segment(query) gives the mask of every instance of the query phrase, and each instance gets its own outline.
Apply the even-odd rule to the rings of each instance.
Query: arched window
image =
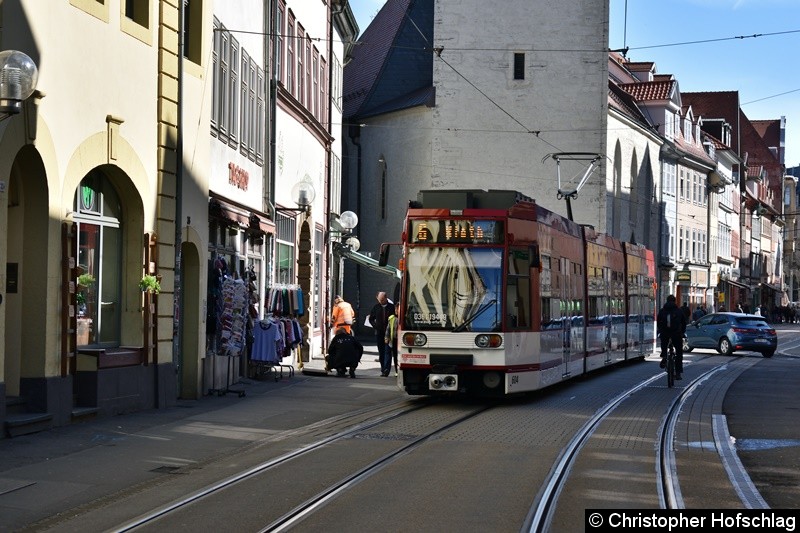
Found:
[[[122,254],[122,211],[119,195],[101,170],[96,169],[86,174],[75,194],[73,218],[77,226],[78,236],[78,264],[89,277],[84,279],[83,288],[79,286],[78,301],[78,317],[89,321],[90,331],[88,338],[79,339],[79,344],[109,347],[115,347],[120,345]]]

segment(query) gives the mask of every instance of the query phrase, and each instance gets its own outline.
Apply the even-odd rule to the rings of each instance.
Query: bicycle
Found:
[[[675,349],[671,338],[668,344],[668,349],[666,359],[665,370],[667,374],[667,382],[668,388],[672,388],[674,386],[675,376]]]

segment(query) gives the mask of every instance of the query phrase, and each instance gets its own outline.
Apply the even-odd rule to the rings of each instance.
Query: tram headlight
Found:
[[[496,348],[502,345],[502,336],[495,334],[481,334],[476,336],[475,341],[476,346],[480,348]]]
[[[483,374],[483,382],[484,386],[488,389],[492,389],[496,388],[500,385],[501,381],[501,375],[497,372],[487,372]]]
[[[403,344],[407,346],[415,347],[424,346],[427,342],[427,338],[424,334],[420,333],[413,333],[409,332],[403,334]]]
[[[431,374],[428,378],[429,387],[431,390],[444,391],[458,391],[458,376],[453,374]]]

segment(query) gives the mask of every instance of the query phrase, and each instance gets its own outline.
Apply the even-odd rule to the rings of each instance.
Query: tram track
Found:
[[[120,533],[136,530],[148,525],[153,525],[160,519],[197,502],[208,496],[231,487],[236,484],[252,477],[266,473],[283,464],[315,451],[331,443],[345,439],[355,434],[375,427],[394,419],[411,413],[429,406],[430,402],[417,402],[409,407],[407,401],[393,402],[385,414],[381,413],[366,421],[356,423],[331,435],[272,459],[263,462],[211,485],[202,488],[188,495],[114,528],[113,531]],[[305,433],[314,430],[327,429],[331,427],[333,421],[323,421],[301,429]],[[361,410],[356,414],[342,415],[333,422],[337,423],[349,420],[358,415],[382,410],[387,408]]]
[[[685,509],[679,476],[680,465],[675,453],[676,428],[690,398],[718,374],[724,372],[734,365],[747,366],[738,359],[723,361],[702,372],[687,382],[685,386],[672,389],[660,385],[660,381],[666,380],[662,371],[639,382],[619,394],[591,418],[576,432],[551,470],[521,529],[527,532],[541,532],[550,530],[556,509],[565,486],[570,482],[574,467],[587,442],[593,437],[599,425],[625,403],[639,401],[634,396],[638,393],[647,393],[648,389],[663,391],[675,390],[679,393],[671,398],[658,425],[658,432],[655,442],[655,474],[654,479],[660,507],[664,509]],[[722,456],[724,447],[718,441],[717,448],[728,472],[730,482],[741,498],[744,507],[752,507],[751,500],[757,500],[752,494],[752,485],[741,488],[737,486],[741,479],[747,479],[747,475],[740,463],[734,463]],[[571,501],[572,506],[582,508],[592,508],[592,503]],[[719,423],[715,420],[714,435],[720,440],[726,440],[725,435],[719,434]],[[696,359],[693,364],[715,357],[710,355]]]
[[[648,471],[650,503],[644,507],[682,508],[684,504],[678,473],[681,466],[674,449],[676,434],[683,438],[687,428],[675,431],[689,400],[711,382],[725,381],[714,377],[742,360],[695,353],[692,371],[684,372],[685,386],[668,389],[663,371],[650,372],[647,365],[630,365],[627,379],[617,371],[518,400],[490,404],[424,399],[394,403],[306,426],[276,437],[288,451],[182,495],[134,516],[100,528],[81,528],[81,522],[64,521],[60,530],[159,531],[193,531],[199,523],[216,528],[235,517],[242,531],[315,531],[324,524],[339,528],[329,520],[364,504],[365,494],[374,494],[377,487],[397,485],[397,493],[410,494],[431,506],[414,514],[425,520],[416,525],[433,524],[432,509],[453,508],[451,496],[499,488],[485,473],[495,471],[504,484],[518,485],[513,508],[501,530],[523,523],[522,531],[545,531],[565,525],[552,526],[562,498],[572,507],[592,508],[592,500],[575,498],[575,490],[565,492],[577,475],[585,475],[585,450],[601,431],[609,434],[608,421],[614,417],[634,419],[630,413],[617,413],[636,404],[653,424]],[[544,434],[555,415],[565,423],[546,443],[535,435],[512,451],[503,448],[504,436],[494,439],[491,433],[515,420]],[[481,455],[490,466],[506,455],[539,462],[535,467],[520,463],[505,471],[501,462],[493,468],[476,463],[474,477],[458,461],[466,446],[482,445],[487,453]],[[436,472],[448,473],[460,468],[465,472],[437,491]],[[408,518],[408,507],[396,502],[391,514]],[[533,503],[522,504],[526,495],[538,491]],[[363,514],[351,529],[364,530]],[[262,495],[280,494],[279,501],[258,497]],[[615,490],[625,490],[624,478]],[[445,486],[459,492],[441,492]],[[177,486],[165,493],[177,494]],[[501,520],[496,513],[488,520]],[[572,520],[583,520],[573,512]],[[497,498],[508,501],[508,494]],[[485,447],[495,441],[497,447]],[[526,457],[526,448],[534,453]]]

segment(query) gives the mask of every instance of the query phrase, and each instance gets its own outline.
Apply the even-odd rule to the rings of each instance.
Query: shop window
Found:
[[[74,203],[74,218],[78,232],[77,262],[87,276],[78,294],[78,316],[84,333],[79,340],[79,345],[91,345],[111,347],[120,345],[121,310],[122,234],[122,212],[119,196],[101,172],[93,171],[83,179],[76,193]]]

